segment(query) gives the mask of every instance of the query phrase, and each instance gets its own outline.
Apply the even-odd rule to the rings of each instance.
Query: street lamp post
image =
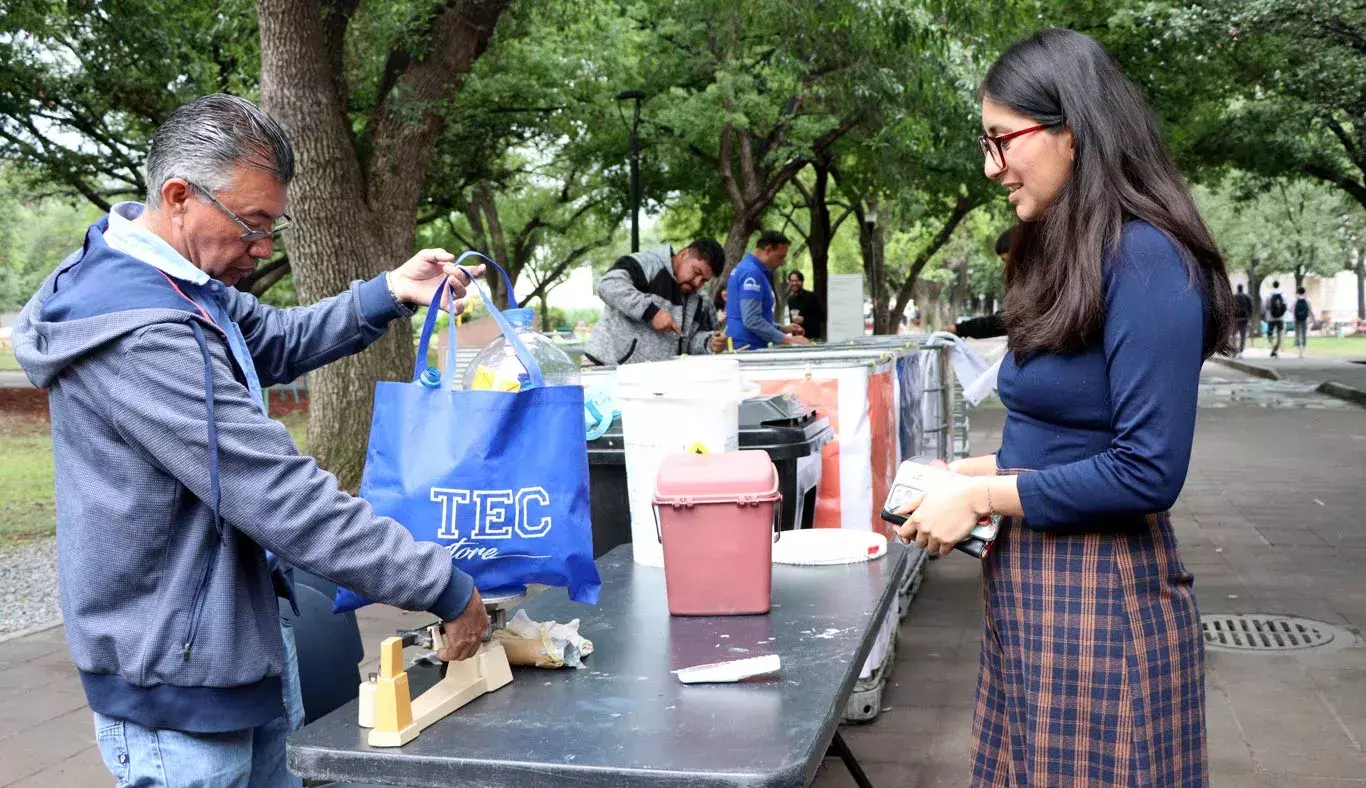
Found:
[[[617,101],[635,101],[633,119],[629,127],[630,135],[630,196],[632,221],[631,230],[631,252],[639,252],[639,214],[640,192],[639,159],[640,146],[637,132],[644,93],[639,90],[626,90],[617,95]]]

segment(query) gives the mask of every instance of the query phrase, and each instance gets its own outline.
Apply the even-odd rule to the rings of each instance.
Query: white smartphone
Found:
[[[932,487],[949,473],[946,469],[933,467],[929,459],[922,457],[914,457],[900,464],[887,499],[880,514],[883,520],[899,525],[904,524],[907,518],[894,512]],[[989,522],[977,525],[962,542],[954,547],[980,559],[986,556],[999,531],[1000,518],[993,515]]]

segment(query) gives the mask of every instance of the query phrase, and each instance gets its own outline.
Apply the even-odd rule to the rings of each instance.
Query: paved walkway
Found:
[[[1293,350],[1285,351],[1277,358],[1271,358],[1267,348],[1247,348],[1245,353],[1240,359],[1222,360],[1226,366],[1256,375],[1300,383],[1315,387],[1329,383],[1329,393],[1366,407],[1366,356],[1356,356],[1321,358],[1297,358]]]
[[[1218,366],[1207,369],[1192,471],[1174,517],[1185,563],[1195,574],[1202,613],[1272,613],[1305,616],[1360,632],[1366,625],[1366,591],[1362,568],[1366,555],[1366,418],[1359,409],[1299,388],[1287,394],[1284,384],[1254,382]],[[1214,788],[1341,788],[1366,786],[1366,649],[1353,641],[1337,647],[1286,655],[1209,652],[1207,675],[1210,759]],[[955,554],[934,563],[902,631],[895,675],[883,699],[884,713],[871,725],[845,727],[845,737],[880,788],[966,787],[981,611],[980,577],[971,561]],[[0,785],[89,787],[111,783],[94,750],[90,715],[68,659],[60,627],[0,644]],[[370,662],[381,635],[424,618],[373,607],[360,615]],[[984,452],[998,445],[1003,412],[993,408],[973,413],[973,445]],[[815,781],[818,788],[841,788],[854,784],[837,761],[829,760]]]

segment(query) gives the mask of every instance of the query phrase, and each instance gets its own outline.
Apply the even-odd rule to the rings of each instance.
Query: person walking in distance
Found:
[[[1296,298],[1293,308],[1294,330],[1295,345],[1299,358],[1303,358],[1307,348],[1307,340],[1309,328],[1309,323],[1312,318],[1312,306],[1306,295],[1303,286],[1296,289]]]
[[[1283,338],[1285,316],[1288,310],[1289,306],[1284,295],[1280,290],[1279,281],[1272,281],[1272,291],[1267,301],[1265,315],[1268,326],[1267,333],[1268,342],[1271,347],[1271,358],[1277,358]]]
[[[1251,299],[1244,291],[1244,286],[1239,284],[1234,298],[1235,316],[1238,338],[1237,355],[1241,357],[1244,351],[1251,318],[1255,309]]]

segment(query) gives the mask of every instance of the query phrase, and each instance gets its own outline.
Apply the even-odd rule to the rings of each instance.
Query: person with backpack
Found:
[[[1305,295],[1305,290],[1302,286],[1296,289],[1297,296],[1293,308],[1294,329],[1295,343],[1299,358],[1303,358],[1307,347],[1307,339],[1310,321],[1313,313],[1311,304]]]
[[[1253,301],[1244,291],[1244,286],[1239,284],[1234,298],[1235,318],[1238,336],[1238,344],[1237,355],[1242,356],[1245,348],[1250,319],[1254,311]]]
[[[1284,333],[1284,319],[1288,309],[1288,303],[1280,290],[1279,281],[1272,281],[1272,291],[1267,301],[1266,318],[1268,324],[1267,333],[1268,342],[1271,346],[1271,358],[1278,357]]]

